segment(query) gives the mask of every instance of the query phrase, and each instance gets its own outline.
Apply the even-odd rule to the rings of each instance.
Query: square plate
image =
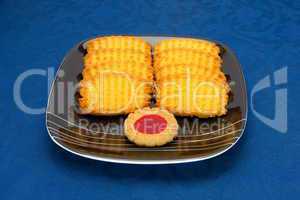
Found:
[[[77,110],[76,97],[78,86],[83,68],[83,56],[86,54],[85,45],[86,40],[78,44],[67,53],[58,70],[49,95],[46,116],[46,125],[50,138],[58,145],[64,149],[77,155],[92,159],[120,163],[143,164],[164,164],[189,162],[203,160],[214,157],[223,153],[232,147],[241,137],[245,127],[247,118],[247,99],[246,86],[241,67],[237,59],[231,50],[223,44],[216,42],[221,48],[223,62],[222,69],[226,76],[231,88],[230,98],[228,106],[228,111],[226,115],[209,119],[202,119],[194,117],[176,117],[180,128],[179,129],[178,137],[172,142],[162,147],[148,148],[136,146],[127,140],[123,132],[123,123],[126,118],[125,115],[108,117],[104,117],[83,115],[78,114]],[[170,37],[140,37],[154,45],[159,41]]]

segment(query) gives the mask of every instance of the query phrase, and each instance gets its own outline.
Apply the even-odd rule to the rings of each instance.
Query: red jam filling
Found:
[[[149,134],[155,134],[160,133],[166,129],[167,125],[167,120],[159,115],[155,114],[147,114],[149,115],[145,115],[138,119],[134,124],[134,128],[138,131],[142,133]]]

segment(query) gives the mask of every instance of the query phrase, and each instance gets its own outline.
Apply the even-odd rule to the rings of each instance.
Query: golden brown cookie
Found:
[[[159,69],[165,66],[167,66],[171,64],[187,64],[198,65],[204,67],[217,68],[221,67],[222,61],[222,59],[218,56],[213,56],[204,52],[197,52],[185,50],[178,49],[159,54],[155,54],[154,61],[154,67],[155,69]]]
[[[159,54],[164,52],[167,51],[178,49],[182,49],[190,51],[199,51],[208,53],[212,55],[216,55],[217,56],[220,52],[220,51],[219,47],[215,43],[205,40],[196,39],[182,38],[181,39],[175,38],[177,39],[172,39],[164,40],[158,43],[155,47],[155,54]]]
[[[86,43],[86,47],[88,51],[89,52],[93,52],[96,50],[121,50],[121,51],[125,50],[129,50],[133,51],[147,54],[151,55],[151,45],[143,40],[139,38],[132,36],[107,36],[103,37],[100,37],[90,40]]]
[[[230,89],[228,85],[224,83],[209,79],[189,79],[181,78],[166,82],[158,84],[156,89],[157,101],[157,106],[161,108],[166,109],[176,115],[183,116],[196,116],[202,118],[204,118],[224,115],[227,111],[226,107],[228,102],[228,93]]]
[[[156,80],[158,82],[165,82],[171,80],[180,78],[193,79],[207,79],[218,80],[225,83],[226,82],[226,78],[224,74],[221,70],[220,68],[216,68],[204,67],[198,65],[188,64],[175,65],[170,64],[170,65],[164,67],[159,70],[157,70],[155,74]]]
[[[124,114],[132,112],[137,109],[149,106],[152,90],[152,82],[137,81],[129,76],[122,73],[113,73],[109,72],[107,73],[103,73],[96,76],[85,77],[80,83],[80,88],[79,92],[81,97],[79,99],[79,105],[83,113],[91,114],[96,115],[111,115]]]
[[[150,81],[153,79],[153,68],[150,66],[146,65],[143,63],[133,62],[129,62],[115,61],[113,62],[108,62],[100,63],[96,65],[85,65],[82,74],[85,77],[92,76],[96,76],[98,72],[99,73],[104,72],[112,72],[123,73],[137,80]]]
[[[88,51],[88,53],[84,58],[84,65],[86,66],[93,65],[97,65],[102,63],[113,62],[132,62],[141,63],[148,66],[151,66],[152,60],[150,55],[148,54],[138,52],[134,52],[130,50],[97,50],[93,51]]]

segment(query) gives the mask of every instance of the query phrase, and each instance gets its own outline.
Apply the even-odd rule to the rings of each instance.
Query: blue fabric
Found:
[[[297,199],[300,194],[300,148],[299,112],[300,22],[300,1],[274,1],[270,0],[262,1],[245,0],[241,1],[155,1],[96,1],[66,1],[0,0],[0,56],[1,60],[0,99],[0,128],[1,132],[0,153],[0,199],[89,199],[95,197],[99,199],[223,199],[273,199]],[[81,158],[64,151],[51,142],[47,134],[44,115],[30,115],[22,112],[13,101],[13,84],[20,73],[32,68],[46,69],[50,67],[57,67],[67,51],[78,42],[99,34],[125,34],[190,36],[210,38],[228,44],[236,53],[242,65],[246,78],[249,93],[256,83],[265,76],[284,66],[288,66],[288,84],[282,87],[288,87],[288,133],[282,134],[264,124],[249,110],[248,124],[244,136],[235,147],[221,156],[206,161],[187,164],[160,166],[139,166],[104,163]],[[22,96],[25,104],[36,108],[45,106],[47,101],[47,78],[42,76],[32,76],[26,80],[22,86]],[[258,94],[255,103],[256,110],[271,118],[274,114],[274,87]]]

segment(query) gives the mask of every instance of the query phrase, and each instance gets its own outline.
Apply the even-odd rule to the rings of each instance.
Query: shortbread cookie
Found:
[[[172,141],[177,135],[178,125],[176,120],[173,114],[172,114],[166,110],[161,109],[157,108],[146,108],[137,110],[133,113],[129,114],[129,115],[125,121],[125,125],[124,126],[125,130],[125,134],[129,140],[140,146],[145,146],[149,147],[160,146]]]

